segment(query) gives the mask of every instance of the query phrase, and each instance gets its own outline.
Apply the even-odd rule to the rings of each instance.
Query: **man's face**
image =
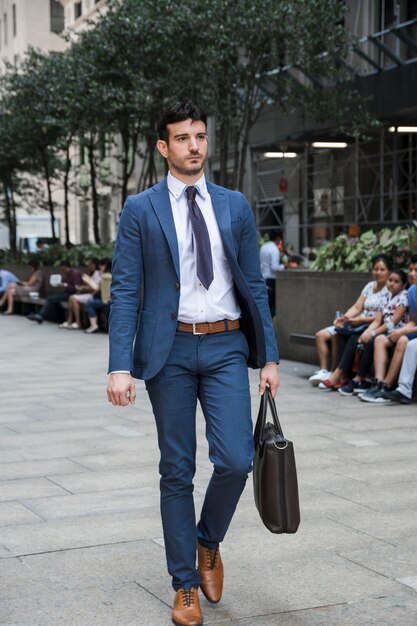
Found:
[[[409,267],[408,278],[410,285],[414,285],[417,284],[417,263],[411,263]]]
[[[173,175],[189,177],[194,177],[202,173],[205,164],[207,160],[208,146],[208,141],[205,122],[188,119],[187,120],[168,125],[169,139],[168,143],[162,140],[157,141],[157,146],[162,156],[167,159],[169,168]]]

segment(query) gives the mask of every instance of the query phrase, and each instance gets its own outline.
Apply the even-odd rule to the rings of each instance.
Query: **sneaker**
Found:
[[[371,387],[366,391],[358,396],[361,401],[367,402],[378,403],[383,404],[388,403],[391,401],[384,398],[382,394],[386,387],[384,383],[379,381]]]
[[[315,372],[310,378],[309,376],[309,382],[314,386],[318,386],[321,381],[328,379],[331,374],[331,372],[325,369],[320,369]]]
[[[27,317],[28,319],[32,321],[37,321],[40,325],[43,321],[43,317],[38,313],[30,313]]]
[[[318,388],[324,390],[328,391],[332,391],[335,390],[335,384],[329,379],[325,379],[318,383]]]
[[[93,327],[90,327],[84,330],[84,332],[88,334],[92,334],[97,332],[99,331],[99,327],[97,326]]]
[[[340,387],[337,391],[343,395],[341,396],[353,396],[353,392],[355,388],[355,383],[357,384],[356,380],[350,380],[347,384],[342,387]]]
[[[341,394],[345,396],[351,396],[355,394],[355,393],[359,393],[358,389],[363,381],[357,381],[353,379],[346,384],[339,388],[338,391]]]
[[[368,390],[373,386],[373,382],[366,380],[364,380],[359,382],[355,381],[356,383],[355,387],[354,388],[354,394],[362,394]]]
[[[403,394],[397,389],[393,390],[388,390],[386,389],[382,391],[382,393],[383,397],[387,400],[392,402],[396,402],[402,404],[410,404],[412,399],[408,397]]]
[[[69,329],[70,327],[68,323],[69,322],[65,322],[61,324],[60,323],[58,327],[61,329]]]

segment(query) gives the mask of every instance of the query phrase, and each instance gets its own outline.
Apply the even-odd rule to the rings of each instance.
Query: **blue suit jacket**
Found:
[[[175,336],[179,303],[181,281],[177,238],[166,179],[138,195],[128,197],[121,215],[113,262],[109,328],[110,346],[109,371],[129,370],[135,378],[149,379],[156,375],[166,362]],[[262,367],[266,361],[279,361],[274,331],[268,305],[265,283],[260,271],[258,240],[251,207],[240,192],[231,191],[211,183],[207,183],[227,259],[234,279],[236,296],[242,312],[241,324],[248,341],[250,353],[248,365],[252,367]]]

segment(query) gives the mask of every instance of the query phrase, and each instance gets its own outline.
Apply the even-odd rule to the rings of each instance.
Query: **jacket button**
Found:
[[[179,283],[175,283],[175,288],[178,289],[180,288],[180,284]]]
[[[174,319],[176,319],[177,315],[175,312],[172,312],[171,314],[171,318]]]

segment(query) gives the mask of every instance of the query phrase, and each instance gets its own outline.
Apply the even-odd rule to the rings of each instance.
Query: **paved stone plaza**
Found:
[[[158,503],[158,454],[153,417],[141,382],[135,407],[114,408],[105,401],[107,336],[60,330],[53,323],[35,324],[20,316],[0,317],[1,364],[0,385],[0,624],[8,626],[169,626],[173,593],[166,570]],[[294,441],[299,472],[302,521],[298,534],[291,536],[273,536],[263,527],[254,506],[250,480],[222,549],[226,575],[223,601],[215,607],[202,600],[205,624],[213,626],[415,626],[417,622],[417,406],[367,406],[357,400],[313,389],[307,381],[312,366],[286,361],[281,364],[281,389],[278,405],[286,435]],[[198,508],[210,474],[202,415],[198,416],[199,449],[195,491]],[[251,372],[254,414],[257,409],[257,372]]]

